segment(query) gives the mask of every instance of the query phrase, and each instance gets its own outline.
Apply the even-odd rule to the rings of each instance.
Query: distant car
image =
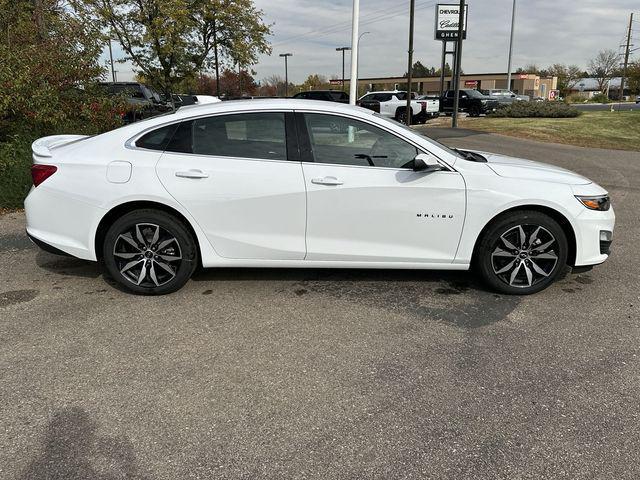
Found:
[[[158,92],[146,85],[136,82],[100,82],[99,85],[105,89],[108,94],[113,95],[123,95],[131,108],[126,111],[123,118],[126,123],[131,123],[160,114],[165,113],[172,110],[171,105],[164,101]]]
[[[636,98],[636,99],[635,103],[638,104],[640,103],[640,96],[639,94]]]
[[[358,102],[359,106],[372,110],[388,118],[392,118],[402,123],[406,123],[406,116],[407,92],[395,90],[393,91],[384,91],[370,92],[361,97]],[[440,108],[439,101],[431,100],[417,100],[415,93],[412,93],[411,108],[411,124],[424,123],[429,119],[439,116],[439,112]]]
[[[312,90],[310,91],[300,92],[294,95],[292,98],[299,99],[305,99],[316,100],[329,101],[343,103],[349,103],[349,95],[343,91],[335,90]]]
[[[489,96],[494,97],[502,104],[509,104],[515,101],[530,101],[530,97],[527,95],[520,95],[506,89],[488,89],[486,90],[481,90],[481,94],[482,93]]]
[[[493,97],[485,95],[474,89],[459,89],[459,111],[468,113],[471,116],[478,116],[482,114],[487,114],[493,112],[499,107],[500,103]],[[440,102],[440,112],[453,113],[455,90],[448,90],[443,95]]]

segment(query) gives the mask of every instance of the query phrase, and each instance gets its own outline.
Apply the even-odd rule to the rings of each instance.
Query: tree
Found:
[[[435,67],[427,67],[423,65],[420,61],[416,61],[412,67],[412,78],[434,76],[436,71]],[[403,76],[408,78],[408,72],[405,72]]]
[[[548,76],[554,76],[558,78],[558,88],[565,97],[568,94],[582,77],[583,73],[578,65],[567,65],[556,63],[547,68],[546,72]]]
[[[272,76],[265,78],[261,83],[258,90],[258,95],[265,96],[285,96],[286,91],[284,78],[278,75],[272,75]],[[296,87],[290,83],[289,86],[289,90],[291,91]]]
[[[258,86],[250,72],[246,70],[241,70],[240,74],[233,70],[225,69],[219,78],[218,87],[221,96],[226,97],[241,97],[246,95],[251,96],[255,95]]]
[[[631,92],[638,94],[640,93],[640,61],[635,61],[637,62],[631,63],[628,67],[627,72],[628,82],[628,86]]]
[[[590,61],[588,66],[590,75],[594,77],[597,81],[599,90],[604,93],[611,79],[617,74],[619,67],[619,56],[617,52],[613,50],[603,50],[598,53],[598,55]]]
[[[171,93],[176,85],[185,78],[193,78],[212,65],[218,71],[221,63],[238,64],[245,67],[255,63],[259,54],[271,52],[266,38],[271,28],[263,23],[261,10],[256,9],[252,0],[71,0],[77,9],[89,18],[106,25],[122,46],[128,58],[153,86],[167,93]]]
[[[105,71],[98,61],[103,47],[102,39],[91,25],[87,23],[61,0],[0,0],[0,29],[3,33],[0,37],[0,91],[0,142],[9,129],[12,133],[23,128],[28,135],[34,135],[73,130],[77,133],[97,133],[118,124],[117,111],[121,106],[98,89],[96,84]]]
[[[330,85],[326,77],[322,75],[318,74],[309,75],[305,81],[300,87],[302,90],[306,90],[329,89]]]

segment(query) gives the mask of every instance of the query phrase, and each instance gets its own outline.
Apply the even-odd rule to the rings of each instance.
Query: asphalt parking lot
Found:
[[[568,276],[542,293],[529,297],[500,296],[485,290],[470,273],[392,271],[214,270],[201,272],[176,295],[151,298],[128,295],[105,282],[97,265],[41,252],[26,239],[22,212],[0,216],[0,479],[134,479],[241,478],[396,479],[415,478],[486,479],[634,479],[640,477],[640,361],[640,214],[640,153],[550,145],[499,136],[427,127],[425,131],[451,145],[498,152],[554,163],[586,175],[610,190],[617,216],[612,258],[589,273]]]

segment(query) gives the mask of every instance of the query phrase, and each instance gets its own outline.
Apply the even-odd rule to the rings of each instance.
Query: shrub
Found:
[[[567,96],[564,101],[567,103],[571,104],[576,103],[585,103],[587,102],[587,98],[583,95],[576,93],[574,93]]]
[[[25,135],[17,135],[0,143],[0,208],[5,208],[12,209],[21,207],[24,199],[30,189],[31,183],[30,169],[31,161],[31,145],[32,139]]]
[[[530,102],[521,101],[514,102],[497,110],[497,111],[489,115],[492,117],[509,117],[516,118],[535,117],[558,118],[566,118],[577,117],[582,113],[575,108],[562,102],[553,102],[549,101],[537,102]]]
[[[611,103],[611,101],[606,94],[600,93],[594,95],[591,99],[589,99],[590,102],[599,103]]]

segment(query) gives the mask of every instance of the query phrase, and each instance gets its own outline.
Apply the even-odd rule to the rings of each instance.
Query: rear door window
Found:
[[[167,148],[168,151],[215,156],[245,158],[287,160],[286,147],[285,113],[257,113],[222,115],[201,118],[182,123]]]

